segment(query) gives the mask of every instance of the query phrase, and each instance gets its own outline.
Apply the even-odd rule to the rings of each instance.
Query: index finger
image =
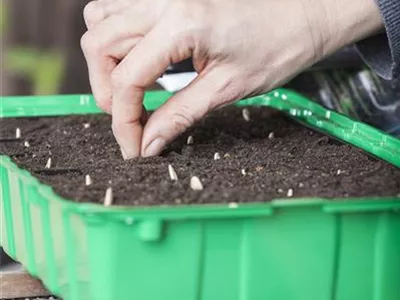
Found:
[[[100,108],[108,113],[111,113],[112,96],[111,73],[118,64],[118,60],[124,57],[138,42],[141,38],[141,32],[145,29],[140,25],[132,24],[128,19],[122,16],[116,15],[103,21],[87,32],[83,36],[81,42],[82,49],[85,56],[88,68],[90,82],[95,99]]]
[[[121,62],[114,70],[112,74],[113,96],[112,117],[113,131],[125,159],[136,157],[140,155],[143,128],[140,120],[143,112],[142,105],[145,88],[154,83],[167,69],[170,64],[178,62],[191,56],[191,52],[189,47],[185,47],[177,51],[179,46],[178,42],[166,34],[167,30],[159,26],[151,31]]]

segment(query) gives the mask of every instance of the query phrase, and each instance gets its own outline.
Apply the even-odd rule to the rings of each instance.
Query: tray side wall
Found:
[[[0,163],[1,183],[1,244],[10,255],[23,263],[30,273],[40,277],[51,291],[67,300],[105,300],[134,298],[148,300],[190,299],[219,300],[265,299],[288,300],[351,300],[355,299],[372,300],[400,300],[400,210],[391,208],[372,211],[350,211],[345,213],[319,205],[275,207],[270,214],[249,216],[224,217],[205,217],[201,219],[138,217],[134,214],[97,215],[89,210],[80,212],[70,209],[48,188],[38,186],[36,180],[16,168],[6,168]]]

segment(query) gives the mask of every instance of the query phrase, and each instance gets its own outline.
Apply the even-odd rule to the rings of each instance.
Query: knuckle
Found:
[[[172,125],[174,129],[175,130],[180,133],[181,133],[185,131],[195,123],[196,119],[188,110],[183,107],[178,111],[172,114],[171,119]]]
[[[83,34],[80,40],[80,44],[83,51],[86,52],[87,48],[88,38],[88,32],[87,32]]]
[[[249,90],[248,83],[249,79],[240,74],[236,74],[233,70],[228,72],[224,72],[222,77],[225,79],[217,81],[216,82],[212,89],[212,95],[209,99],[207,109],[207,111],[211,111],[218,108],[226,105],[243,98],[247,95]]]
[[[227,76],[226,76],[225,80],[221,81],[221,85],[218,87],[217,94],[223,96],[224,100],[225,98],[227,102],[230,102],[239,98],[242,94],[246,86],[247,79],[242,75],[235,72],[232,72],[232,73]]]
[[[98,39],[96,39],[90,31],[87,31],[82,37],[80,43],[81,43],[81,47],[84,53],[89,54],[94,54],[98,53],[101,49],[100,43],[99,43]]]
[[[228,76],[221,80],[215,87],[215,95],[217,95],[219,99],[220,98],[228,98],[227,95],[230,95],[235,87],[235,83],[234,85],[235,80],[234,77],[230,76]]]
[[[193,33],[190,28],[182,29],[184,28],[182,28],[171,33],[170,38],[173,44],[176,45],[175,47],[178,53],[180,49],[184,49],[193,48],[195,41]]]
[[[85,52],[88,52],[89,48],[89,47],[91,44],[91,40],[92,40],[90,32],[86,31],[81,38],[80,42],[82,50]]]
[[[91,1],[84,7],[83,14],[85,22],[90,26],[94,24],[99,18],[99,10],[97,1]]]

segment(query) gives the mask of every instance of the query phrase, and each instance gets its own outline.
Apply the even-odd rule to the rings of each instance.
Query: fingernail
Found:
[[[162,138],[159,137],[152,141],[145,149],[143,156],[145,157],[154,156],[160,153],[166,145],[166,141]]]

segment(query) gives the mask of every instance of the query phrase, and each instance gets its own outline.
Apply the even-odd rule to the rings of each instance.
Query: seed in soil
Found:
[[[49,157],[46,163],[45,167],[46,169],[50,169],[52,165],[52,161],[51,157]]]
[[[270,132],[268,136],[268,139],[274,139],[275,135],[274,132]]]
[[[288,198],[289,196],[289,198],[293,196],[293,189],[288,189],[287,196]]]
[[[177,181],[178,179],[178,178],[177,174],[172,165],[169,164],[168,167],[169,176],[172,181]]]
[[[21,130],[18,126],[18,128],[16,128],[15,134],[15,138],[18,139],[22,138],[21,137]]]
[[[194,142],[193,136],[190,135],[187,139],[187,145],[192,145]]]
[[[218,160],[222,158],[221,157],[219,153],[217,151],[214,155],[214,160]]]
[[[202,183],[198,177],[196,176],[192,176],[190,180],[190,186],[192,190],[197,191],[202,191],[204,188]]]
[[[243,119],[247,122],[251,121],[250,120],[250,112],[248,108],[244,108],[243,110],[242,108],[242,113]]]
[[[105,193],[104,202],[104,206],[106,206],[107,207],[112,205],[113,199],[113,192],[112,187],[108,187]]]
[[[228,207],[232,209],[234,209],[238,208],[238,203],[232,202],[228,204]]]
[[[85,175],[85,184],[86,186],[90,186],[92,183],[92,181],[90,175],[86,174],[88,175]]]

